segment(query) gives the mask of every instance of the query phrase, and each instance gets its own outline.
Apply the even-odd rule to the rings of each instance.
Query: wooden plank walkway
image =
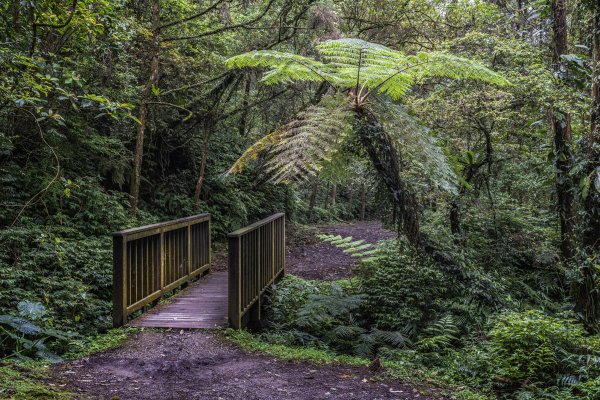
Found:
[[[227,316],[228,310],[228,292],[227,283],[228,275],[226,270],[210,273],[191,285],[167,303],[154,307],[129,323],[130,326],[144,327],[192,329],[197,328],[215,328],[227,326],[228,320]]]

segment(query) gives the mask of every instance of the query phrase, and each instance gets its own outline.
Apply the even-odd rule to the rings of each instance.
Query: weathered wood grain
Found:
[[[227,272],[223,271],[209,274],[192,284],[178,295],[171,299],[165,304],[158,305],[130,322],[129,326],[161,328],[179,328],[183,329],[216,328],[227,326]]]

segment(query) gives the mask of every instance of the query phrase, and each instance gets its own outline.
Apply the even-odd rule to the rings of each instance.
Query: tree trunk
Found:
[[[557,206],[560,224],[561,242],[561,258],[565,261],[573,257],[574,247],[573,239],[574,235],[575,217],[573,207],[572,183],[568,173],[572,165],[573,155],[571,149],[572,138],[571,123],[571,116],[559,110],[554,110],[551,117],[556,157],[556,182]],[[553,62],[556,74],[561,81],[565,70],[565,66],[561,59],[561,55],[568,53],[567,37],[567,0],[552,0],[553,28]]]
[[[315,175],[314,180],[313,178],[311,193],[309,201],[309,207],[308,212],[309,220],[312,220],[313,215],[313,211],[316,204],[316,200],[318,192],[318,184],[319,182],[318,175]]]
[[[455,242],[458,242],[461,235],[460,216],[460,210],[459,205],[457,200],[451,201],[449,215],[451,232],[455,238]]]
[[[203,140],[202,153],[200,167],[194,193],[193,204],[194,210],[197,210],[204,181],[205,181],[205,174],[208,155],[209,149],[209,142],[211,126],[205,125],[203,135]]]
[[[242,108],[243,110],[240,119],[238,127],[238,132],[241,137],[245,137],[247,132],[246,133],[247,127],[247,121],[250,108],[249,105],[250,92],[251,82],[251,78],[249,73],[245,73],[243,81],[243,93]]]
[[[600,5],[596,5],[594,10],[593,25],[593,56],[592,89],[591,128],[588,139],[586,155],[588,167],[586,175],[590,178],[589,192],[585,201],[586,220],[584,225],[583,240],[584,246],[591,252],[596,252],[600,251],[600,188],[598,184],[600,181],[600,152],[597,147],[600,146]]]
[[[348,194],[348,213],[351,219],[355,218],[354,217],[354,209],[353,205],[354,197],[354,191],[351,189],[349,189]]]
[[[420,223],[420,211],[416,196],[400,177],[401,166],[399,156],[391,138],[384,130],[382,126],[371,113],[366,110],[358,108],[356,112],[356,123],[355,128],[359,139],[366,150],[372,163],[386,187],[390,193],[399,218],[398,227],[413,245],[419,245],[421,240]]]
[[[361,189],[360,198],[360,213],[359,218],[362,222],[365,218],[366,204],[366,186],[367,185],[363,184]]]
[[[331,193],[330,204],[335,207],[336,203],[337,193],[337,183],[334,182],[332,188]]]
[[[151,100],[153,87],[157,87],[159,74],[159,63],[160,41],[159,37],[160,23],[160,0],[153,0],[151,5],[152,19],[152,37],[149,46],[150,58],[150,75],[148,80],[142,91],[139,112],[134,159],[134,166],[131,179],[130,188],[130,211],[132,216],[135,217],[137,211],[141,179],[141,173],[143,158],[144,142],[148,105]]]

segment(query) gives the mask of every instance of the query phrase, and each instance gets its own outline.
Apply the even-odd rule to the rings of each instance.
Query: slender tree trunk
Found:
[[[311,193],[309,201],[309,207],[308,212],[309,220],[312,220],[314,208],[316,204],[316,198],[317,198],[319,182],[318,175],[315,175],[314,180],[313,178]]]
[[[455,238],[456,242],[461,235],[460,216],[460,210],[459,205],[457,200],[451,201],[449,215],[451,232]]]
[[[596,252],[600,251],[600,152],[599,148],[600,146],[600,4],[596,4],[594,11],[593,24],[593,50],[592,95],[591,128],[588,139],[586,155],[588,165],[587,170],[587,175],[590,180],[590,184],[589,193],[586,198],[585,202],[586,220],[584,225],[583,240],[584,246],[592,252]]]
[[[351,189],[349,189],[348,196],[348,213],[351,219],[355,218],[354,217],[354,209],[353,205],[354,197],[354,191]]]
[[[205,124],[203,135],[202,155],[201,158],[200,167],[194,193],[193,204],[194,210],[197,210],[198,208],[200,197],[205,179],[206,166],[208,157],[209,147],[209,142],[211,130],[211,124]]]
[[[360,197],[360,211],[359,218],[362,222],[365,218],[366,204],[366,186],[364,183],[361,188]]]
[[[571,116],[559,110],[554,110],[551,121],[554,134],[556,176],[557,205],[560,224],[561,242],[561,256],[564,262],[573,256],[575,218],[573,204],[572,183],[568,174],[572,164],[573,156],[571,149],[572,138],[571,123]],[[567,0],[552,0],[553,28],[553,62],[556,73],[560,80],[565,71],[565,67],[560,56],[568,53],[567,32]]]
[[[242,137],[246,136],[248,114],[249,110],[250,86],[251,86],[250,75],[249,73],[245,73],[243,81],[243,94],[242,107],[243,111],[240,117],[238,128],[239,135]]]
[[[421,241],[420,222],[420,210],[416,196],[400,177],[401,166],[399,156],[394,146],[393,141],[373,115],[366,110],[360,108],[355,111],[357,116],[355,128],[359,139],[366,150],[373,165],[390,193],[399,218],[399,228],[413,245],[419,245]]]
[[[152,88],[158,86],[159,68],[160,38],[159,39],[160,23],[160,0],[153,0],[151,5],[152,21],[152,37],[149,44],[150,62],[150,75],[148,80],[142,91],[139,111],[134,159],[134,166],[131,179],[130,188],[130,209],[131,215],[135,217],[138,206],[144,145],[144,138],[146,127],[146,123],[148,108],[148,104],[151,100],[152,94]]]
[[[331,206],[335,206],[336,205],[337,191],[337,183],[334,182],[332,187],[331,194],[330,202]]]

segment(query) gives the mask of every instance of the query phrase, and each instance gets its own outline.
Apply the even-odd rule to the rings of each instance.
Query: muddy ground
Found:
[[[287,245],[286,272],[308,279],[325,280],[332,280],[351,277],[356,263],[357,259],[344,252],[340,249],[316,238],[315,233],[319,232],[338,235],[345,237],[351,236],[356,240],[362,239],[367,243],[375,244],[381,241],[395,237],[395,233],[382,228],[380,222],[368,221],[344,224],[321,226],[316,229],[314,233],[303,231],[289,237]]]
[[[124,346],[85,358],[55,365],[51,384],[65,386],[83,398],[93,398],[118,400],[169,399],[220,399],[224,400],[315,399],[438,399],[412,386],[400,382],[382,379],[382,375],[371,372],[368,368],[337,365],[317,365],[306,362],[288,362],[268,356],[246,353],[224,339],[222,331],[194,330],[147,330],[135,334]],[[314,232],[293,234],[288,243],[287,272],[313,279],[334,279],[351,276],[355,259],[335,247],[314,239]],[[373,243],[395,236],[392,232],[382,229],[378,223],[363,222],[355,224],[349,224],[320,227],[320,231],[364,240]],[[226,268],[226,259],[217,257],[216,269]]]
[[[304,362],[288,362],[267,356],[248,354],[221,339],[220,334],[206,331],[177,331],[163,332],[149,331],[135,334],[125,346],[83,359],[63,364],[57,367],[58,382],[64,381],[73,392],[104,399],[162,399],[209,399],[236,400],[307,399],[433,399],[409,385],[377,379],[367,368],[332,365],[319,366]]]

